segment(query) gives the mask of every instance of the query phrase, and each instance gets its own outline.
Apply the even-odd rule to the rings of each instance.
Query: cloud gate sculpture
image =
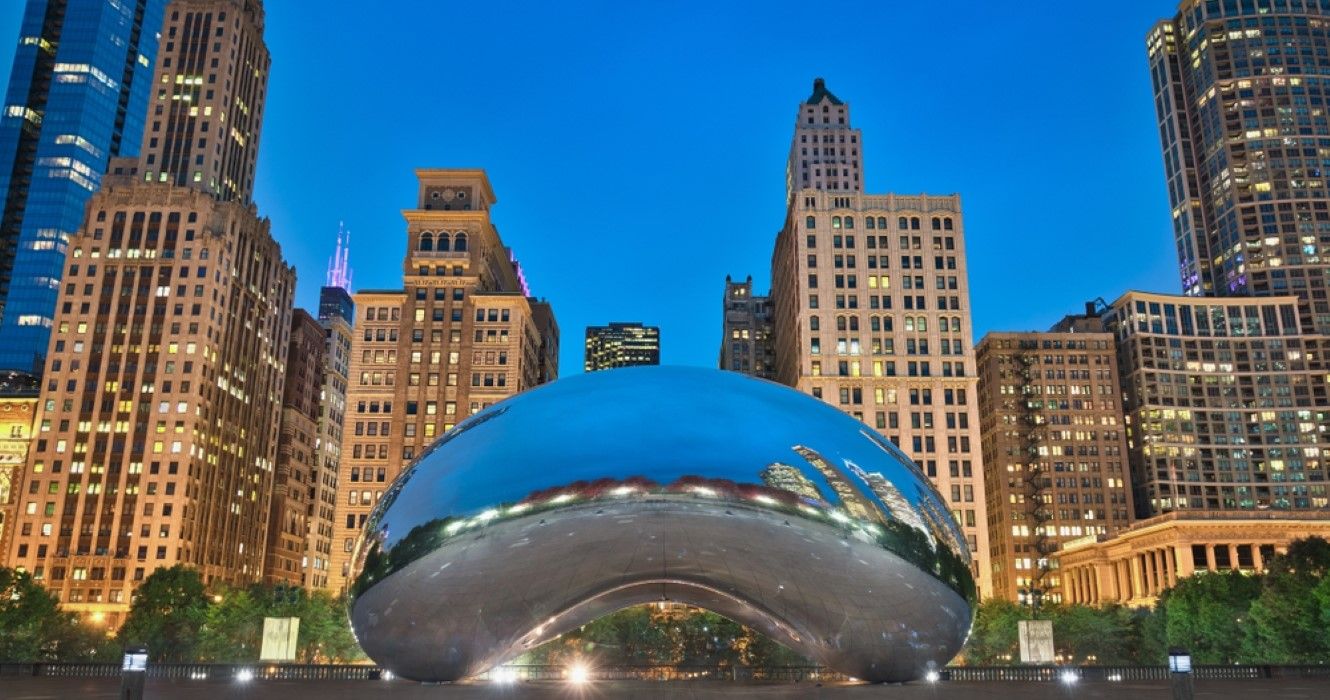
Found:
[[[352,587],[350,613],[355,634],[368,655],[400,676],[423,681],[456,680],[484,672],[536,646],[624,606],[668,600],[706,608],[763,632],[801,654],[853,677],[874,682],[917,679],[957,654],[970,628],[976,596],[964,539],[939,495],[907,457],[877,433],[829,405],[783,386],[727,372],[691,368],[641,367],[576,375],[516,396],[480,412],[444,435],[393,483],[371,515],[355,556],[360,572]]]

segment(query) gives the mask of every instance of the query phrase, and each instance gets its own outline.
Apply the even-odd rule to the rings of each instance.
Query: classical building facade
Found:
[[[1236,570],[1260,573],[1275,555],[1285,552],[1292,540],[1312,536],[1330,539],[1330,520],[1316,514],[1256,512],[1241,514],[1175,512],[1136,522],[1129,530],[1112,539],[1090,536],[1066,543],[1057,556],[1063,581],[1066,602],[1091,605],[1118,604],[1151,607],[1161,593],[1179,580],[1200,571]]]
[[[20,499],[19,487],[24,467],[33,438],[38,399],[35,392],[12,393],[0,392],[0,553],[6,552],[12,532]]]
[[[1125,528],[1132,518],[1125,434],[1113,335],[1103,332],[1049,332],[997,332],[986,335],[977,346],[978,396],[989,537],[988,546],[993,575],[993,595],[1025,603],[1060,602],[1066,599],[1064,580],[1050,556],[1065,542],[1089,536],[1107,536]]]
[[[1305,330],[1330,335],[1330,183],[1323,173],[1330,136],[1330,117],[1322,107],[1330,95],[1330,6],[1316,0],[1289,0],[1276,3],[1183,0],[1174,19],[1159,22],[1148,35],[1147,43],[1183,288],[1187,295],[1244,296],[1296,295],[1299,301],[1299,321]]]
[[[90,203],[78,236],[72,237],[42,384],[38,432],[25,473],[23,504],[8,560],[33,574],[70,609],[107,616],[113,625],[127,609],[134,587],[155,569],[181,563],[197,568],[206,582],[251,583],[262,578],[278,442],[295,275],[250,199],[269,64],[261,6],[255,0],[177,0],[168,7],[154,83],[157,87],[138,160],[116,159]]]
[[[850,126],[849,106],[830,93],[819,79],[811,96],[799,106],[787,174],[791,174],[788,210],[772,257],[771,296],[777,380],[826,400],[876,428],[913,458],[945,496],[975,556],[976,577],[985,596],[991,591],[985,511],[963,221],[959,196],[863,194],[860,179],[861,145],[858,131]]]
[[[770,298],[766,296],[754,296],[751,275],[742,282],[735,282],[727,275],[723,305],[722,343],[720,351],[719,368],[767,379],[775,379],[775,361],[772,340],[772,322]]]
[[[1131,292],[1116,300],[1104,314],[1104,327],[1115,335],[1124,396],[1133,500],[1138,518],[1174,511],[1245,512],[1272,510],[1326,512],[1330,469],[1325,458],[1330,445],[1330,405],[1324,367],[1317,365],[1320,336],[1306,335],[1300,330],[1298,297],[1206,298]]]
[[[585,336],[584,371],[593,371],[633,366],[660,364],[660,328],[636,322],[612,322],[604,326],[587,326]]]
[[[483,170],[420,170],[418,207],[404,212],[407,228],[402,290],[363,290],[355,294],[355,319],[335,521],[331,589],[344,590],[353,548],[369,512],[398,473],[436,439],[465,418],[498,401],[555,377],[558,333],[552,309],[545,302],[529,298],[513,258],[489,218],[496,199]]]
[[[286,375],[284,385],[280,431],[269,519],[267,549],[264,566],[264,582],[299,586],[304,584],[307,550],[314,516],[312,497],[317,489],[317,474],[319,470],[319,419],[322,400],[326,342],[323,326],[306,311],[297,308],[292,315]]]
[[[53,325],[60,285],[70,242],[83,221],[85,204],[100,185],[110,159],[137,155],[153,85],[153,72],[166,0],[107,2],[103,0],[26,0],[9,85],[0,114],[0,338],[0,370],[17,370],[40,374]]]

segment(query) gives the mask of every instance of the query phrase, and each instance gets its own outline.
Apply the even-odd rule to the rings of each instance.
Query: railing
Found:
[[[644,665],[592,667],[587,670],[588,681],[688,681],[692,680],[785,683],[812,682],[841,682],[853,679],[824,667],[810,666],[761,667]],[[147,678],[225,682],[240,680],[325,681],[369,681],[393,678],[391,674],[373,665],[240,664],[148,664]],[[996,682],[1055,682],[1074,678],[1086,682],[1167,681],[1170,675],[1165,666],[956,666],[939,671],[937,681],[985,683]],[[1210,665],[1192,667],[1197,681],[1294,678],[1330,680],[1330,665],[1281,666],[1265,665]],[[93,663],[40,662],[36,663],[0,663],[0,677],[22,677],[118,678],[122,672],[119,664]],[[480,680],[541,681],[561,681],[567,678],[568,668],[561,665],[509,665],[485,674]]]

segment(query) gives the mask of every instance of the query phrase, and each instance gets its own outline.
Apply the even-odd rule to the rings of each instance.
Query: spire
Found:
[[[344,222],[339,222],[339,231],[334,256],[330,259],[326,277],[326,286],[333,287],[339,287],[349,292],[351,287],[352,272],[349,266],[350,242],[350,232],[345,229]]]
[[[816,104],[820,102],[824,99],[829,99],[832,105],[841,105],[844,103],[827,89],[823,78],[819,77],[814,80],[812,95],[804,102],[807,104]]]

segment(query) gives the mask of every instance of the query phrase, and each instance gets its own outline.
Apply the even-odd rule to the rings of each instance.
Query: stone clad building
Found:
[[[355,543],[371,509],[398,473],[438,437],[471,415],[507,397],[557,377],[558,329],[548,303],[530,297],[510,250],[504,245],[489,215],[496,198],[483,170],[432,169],[417,171],[419,186],[417,206],[404,212],[407,224],[402,290],[362,290],[354,295],[355,318],[343,432],[330,589],[344,590]]]

